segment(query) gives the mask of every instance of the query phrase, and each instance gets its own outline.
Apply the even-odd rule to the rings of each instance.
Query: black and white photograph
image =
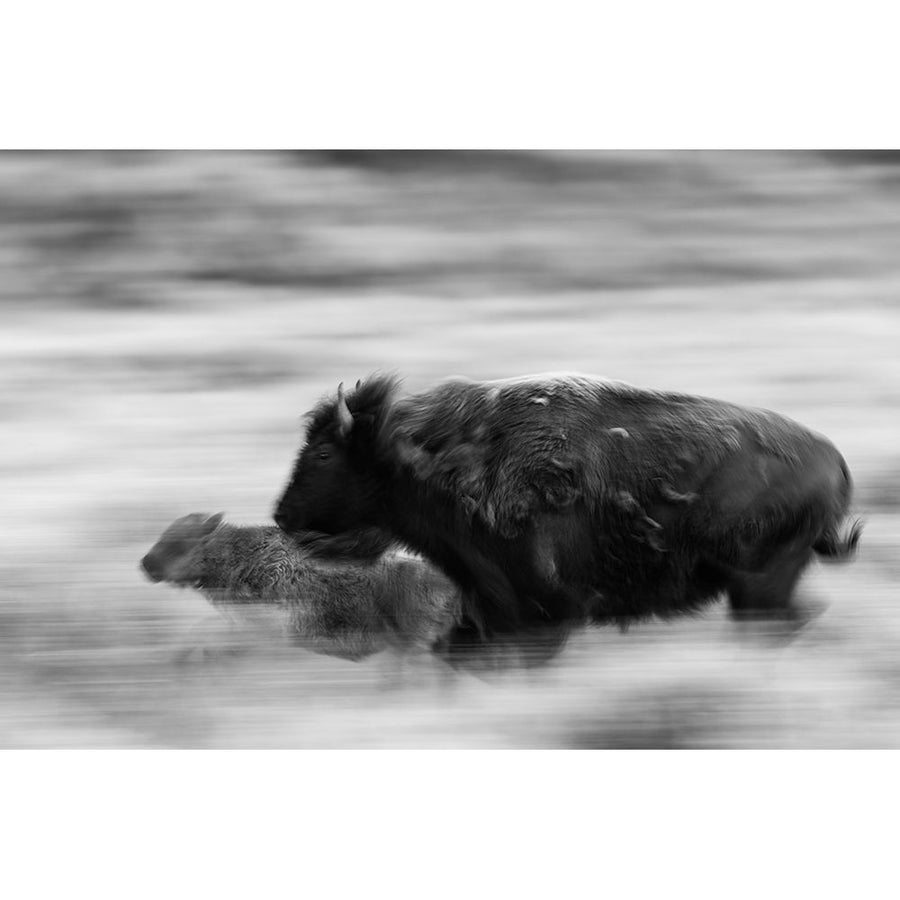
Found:
[[[886,152],[360,151],[3,153],[0,157],[4,418],[17,437],[3,443],[2,746],[26,748],[896,748],[900,742],[900,683],[897,542],[900,531],[896,410],[900,337],[900,155]]]

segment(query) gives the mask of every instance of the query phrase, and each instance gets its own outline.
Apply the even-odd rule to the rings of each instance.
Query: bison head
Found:
[[[390,392],[394,386],[393,380],[378,378],[358,386],[350,396],[345,395],[341,384],[335,398],[324,401],[312,411],[306,433],[306,442],[298,457],[288,485],[277,504],[274,517],[278,527],[287,532],[316,531],[335,535],[377,524],[380,507],[380,494],[375,457],[376,433]]]

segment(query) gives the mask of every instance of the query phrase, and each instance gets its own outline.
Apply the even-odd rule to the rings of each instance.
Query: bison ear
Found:
[[[354,422],[343,392],[343,382],[338,386],[336,411],[337,433],[342,439],[346,439],[352,430]]]
[[[210,534],[221,524],[224,517],[224,512],[220,512],[207,518],[203,525],[203,530],[204,534]]]

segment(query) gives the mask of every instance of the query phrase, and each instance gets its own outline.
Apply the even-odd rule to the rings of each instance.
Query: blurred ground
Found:
[[[0,154],[0,414],[0,488],[5,499],[0,535],[0,747],[900,747],[900,559],[900,252],[900,159],[885,154],[591,153],[406,154],[250,153]],[[215,647],[231,639],[199,595],[143,582],[136,563],[170,521],[185,512],[225,510],[234,521],[264,521],[287,477],[300,438],[300,415],[341,380],[352,382],[377,368],[399,370],[412,390],[454,373],[482,379],[564,368],[605,375],[647,386],[701,393],[780,410],[832,438],[856,475],[858,510],[868,519],[860,557],[851,567],[810,569],[803,590],[827,609],[791,643],[737,632],[719,604],[697,619],[578,634],[555,663],[539,671],[509,673],[486,682],[440,672],[429,660],[414,664],[398,686],[385,659],[355,664],[285,648],[248,633],[244,654],[174,664],[175,653],[202,638]]]

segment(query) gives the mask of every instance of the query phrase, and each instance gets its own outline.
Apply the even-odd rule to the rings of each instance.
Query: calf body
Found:
[[[142,568],[152,580],[197,588],[215,605],[235,614],[256,618],[263,607],[280,612],[283,630],[296,642],[315,651],[357,661],[392,646],[402,652],[428,650],[441,643],[457,623],[460,615],[460,593],[447,577],[421,559],[389,553],[372,560],[324,560],[315,558],[307,548],[275,527],[225,525],[219,516],[192,514],[174,522],[142,560]]]

